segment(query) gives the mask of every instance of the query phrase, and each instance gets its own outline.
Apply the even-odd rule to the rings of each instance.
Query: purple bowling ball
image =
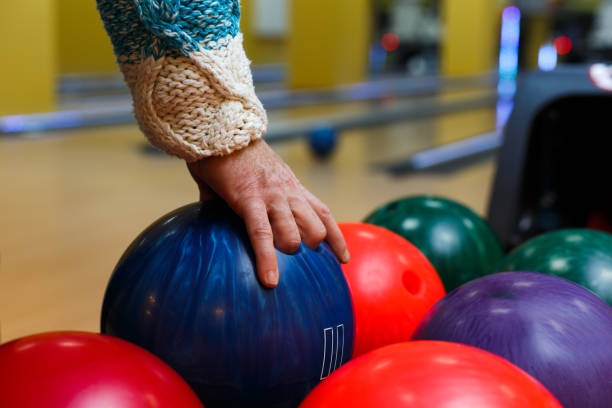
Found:
[[[509,272],[487,276],[470,282],[452,291],[431,310],[414,333],[413,339],[450,341],[473,346],[495,353],[514,363],[537,379],[553,393],[565,408],[597,408],[612,407],[612,308],[593,293],[567,280],[553,276],[528,272]]]

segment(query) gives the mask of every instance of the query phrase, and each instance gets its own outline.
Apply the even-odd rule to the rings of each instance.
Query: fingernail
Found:
[[[273,270],[274,271],[269,271],[266,275],[266,280],[269,285],[274,285],[275,287],[278,283],[278,281],[279,277],[278,272]]]
[[[348,250],[346,248],[345,250],[342,257],[342,262],[345,263],[345,264],[350,262],[350,255]]]

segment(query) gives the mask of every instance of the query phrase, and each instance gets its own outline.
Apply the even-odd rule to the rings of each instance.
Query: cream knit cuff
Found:
[[[265,111],[254,91],[249,59],[245,55],[242,43],[242,34],[224,39],[228,46],[217,49],[206,49],[190,52],[188,57],[149,57],[137,63],[129,63],[136,58],[119,58],[121,69],[133,96],[135,115],[141,129],[153,145],[166,152],[192,162],[208,157],[226,155],[247,146],[250,142],[261,138],[266,131],[267,119]]]

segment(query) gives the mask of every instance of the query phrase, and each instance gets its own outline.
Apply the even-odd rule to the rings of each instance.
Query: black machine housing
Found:
[[[589,74],[591,68],[587,66],[562,67],[552,72],[535,72],[527,75],[520,81],[515,99],[515,106],[504,132],[504,141],[499,154],[498,166],[489,209],[489,221],[507,249],[511,248],[540,233],[562,228],[580,228],[592,225],[600,226],[612,222],[612,93],[596,86]]]

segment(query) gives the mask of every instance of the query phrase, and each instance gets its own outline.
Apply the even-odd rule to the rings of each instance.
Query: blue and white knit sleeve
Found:
[[[267,121],[265,110],[255,94],[249,62],[244,52],[239,24],[240,14],[239,0],[97,0],[98,8],[114,47],[118,62],[133,96],[135,115],[141,129],[155,147],[192,162],[210,156],[225,155],[248,145],[251,141],[261,138],[266,129]]]

